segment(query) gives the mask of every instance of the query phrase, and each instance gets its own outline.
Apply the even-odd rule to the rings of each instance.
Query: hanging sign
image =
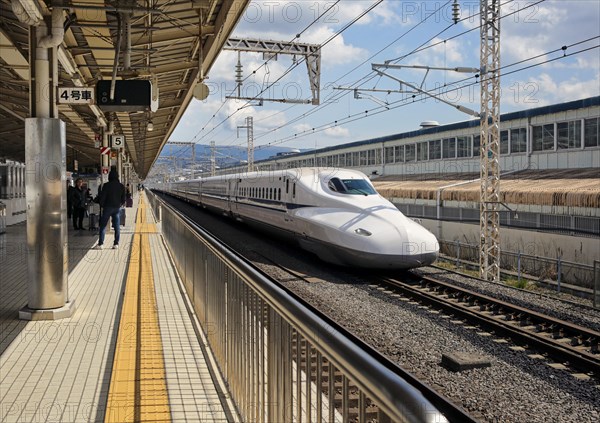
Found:
[[[78,87],[58,87],[58,94],[57,96],[59,104],[94,104],[94,91],[92,88]]]
[[[116,149],[123,148],[125,144],[125,136],[123,135],[111,135],[111,140],[112,148]]]

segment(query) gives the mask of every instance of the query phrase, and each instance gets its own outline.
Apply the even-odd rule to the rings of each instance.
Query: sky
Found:
[[[480,94],[477,74],[437,70],[428,71],[407,67],[383,70],[391,77],[374,74],[372,63],[445,68],[480,68],[479,0],[460,0],[460,21],[454,24],[451,1],[350,0],[332,1],[302,0],[251,1],[231,37],[317,44],[321,46],[320,105],[235,100],[225,98],[236,94],[235,69],[238,53],[230,51],[222,51],[204,82],[210,87],[210,96],[204,101],[193,99],[169,140],[208,144],[213,140],[217,146],[246,146],[246,131],[237,127],[245,125],[245,117],[254,117],[254,147],[271,146],[305,149],[319,148],[416,130],[423,121],[434,120],[444,124],[477,118],[456,109],[453,105],[461,105],[478,113],[480,109]],[[596,0],[556,0],[534,1],[501,0],[501,113],[527,109],[600,95],[600,3]],[[280,55],[277,61],[264,59],[260,53],[241,53],[244,81],[240,89],[244,97],[305,100],[311,98],[307,67],[300,57]],[[438,97],[433,98],[400,84],[399,80],[416,86]],[[334,88],[358,88],[358,100],[353,90],[338,90]]]

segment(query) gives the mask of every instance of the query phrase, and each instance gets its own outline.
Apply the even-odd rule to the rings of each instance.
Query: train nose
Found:
[[[432,233],[411,219],[407,218],[396,210],[379,210],[371,215],[370,219],[366,219],[354,232],[359,235],[368,242],[369,246],[364,246],[363,251],[371,250],[382,258],[386,257],[390,263],[386,267],[395,267],[406,268],[424,266],[432,263],[438,258],[439,246],[437,239]]]

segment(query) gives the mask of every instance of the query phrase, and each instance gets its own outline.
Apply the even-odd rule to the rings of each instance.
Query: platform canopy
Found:
[[[42,16],[49,22],[52,9],[61,8],[65,34],[57,53],[59,65],[58,87],[94,88],[99,80],[112,80],[116,51],[119,46],[116,80],[149,80],[154,88],[152,95],[158,98],[158,109],[138,111],[107,111],[95,105],[81,104],[59,104],[59,117],[67,123],[67,162],[69,170],[76,159],[80,169],[88,167],[97,168],[100,162],[100,154],[95,142],[101,137],[102,126],[111,119],[114,123],[114,133],[125,135],[125,150],[129,156],[137,174],[144,179],[193,97],[193,91],[199,81],[200,65],[204,76],[208,74],[219,53],[242,15],[249,0],[134,0],[120,1],[86,0],[0,0],[0,158],[24,161],[24,119],[30,116],[30,37],[35,37],[35,28],[17,18],[12,3],[17,2],[30,14]],[[127,23],[129,19],[131,49],[127,48]]]

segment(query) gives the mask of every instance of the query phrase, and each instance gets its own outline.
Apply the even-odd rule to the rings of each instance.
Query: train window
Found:
[[[358,195],[373,195],[377,193],[372,186],[364,179],[346,179],[332,178],[328,184],[331,189],[337,192],[345,194]]]
[[[293,183],[292,195],[294,199],[295,198],[296,192],[296,183]]]
[[[277,195],[278,193],[278,197],[277,200],[280,201],[281,201],[281,188],[278,188]]]
[[[372,186],[364,179],[349,179],[345,180],[341,180],[344,185],[348,194],[354,194],[373,195],[377,193]]]
[[[335,192],[339,192],[341,193],[345,191],[344,185],[342,183],[339,178],[333,178],[329,180],[328,185],[329,189],[330,189]]]

